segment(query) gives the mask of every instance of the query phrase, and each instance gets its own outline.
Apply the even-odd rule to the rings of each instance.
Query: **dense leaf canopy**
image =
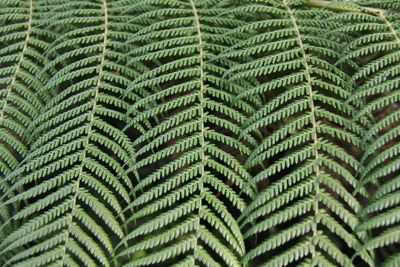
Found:
[[[374,1],[272,0],[0,0],[0,266],[367,266],[400,266],[400,3],[394,0]]]

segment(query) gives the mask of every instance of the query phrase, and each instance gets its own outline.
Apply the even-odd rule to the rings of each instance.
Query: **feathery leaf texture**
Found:
[[[400,265],[400,9],[398,1],[352,0],[333,1],[313,0],[2,0],[0,7],[0,266],[390,266]]]
[[[120,246],[128,242],[128,247],[119,253],[119,257],[131,256],[134,260],[130,261],[126,266],[169,264],[173,261],[214,266],[224,263],[230,266],[238,266],[245,250],[242,235],[234,214],[244,210],[246,196],[252,196],[253,191],[248,185],[249,175],[244,167],[242,158],[249,154],[249,148],[244,143],[248,138],[239,139],[241,125],[246,121],[246,114],[252,111],[251,106],[241,101],[236,101],[235,96],[243,89],[239,83],[228,83],[220,77],[234,62],[224,59],[212,60],[235,40],[221,37],[230,27],[240,24],[235,20],[216,18],[224,9],[198,5],[192,0],[177,6],[173,2],[166,4],[162,1],[152,1],[147,5],[138,0],[137,6],[140,11],[136,19],[146,18],[154,20],[150,25],[140,30],[128,41],[138,47],[129,53],[133,60],[152,66],[136,78],[128,87],[127,92],[142,96],[140,100],[133,103],[127,111],[131,121],[126,131],[138,130],[141,136],[134,141],[136,162],[132,170],[138,177],[139,182],[131,192],[135,199],[126,209],[133,209],[133,215],[126,221],[126,225],[131,225],[132,231],[121,241]],[[166,18],[160,21],[159,16]]]
[[[398,212],[400,205],[399,199],[400,165],[400,156],[399,143],[400,131],[399,86],[398,82],[400,78],[398,53],[400,48],[400,37],[398,20],[399,15],[394,6],[392,12],[379,12],[377,16],[368,15],[356,16],[351,13],[344,15],[348,17],[343,21],[344,29],[348,23],[355,30],[365,23],[370,23],[371,27],[367,33],[361,30],[346,32],[353,39],[346,47],[346,60],[352,60],[355,64],[351,72],[351,81],[355,89],[353,95],[348,102],[353,102],[361,99],[364,103],[360,108],[358,116],[366,115],[373,118],[363,137],[366,146],[361,159],[362,167],[359,171],[359,188],[368,188],[370,192],[368,202],[359,213],[361,221],[355,230],[359,232],[370,232],[359,252],[369,251],[397,245],[399,238],[398,232],[399,222]],[[397,266],[400,262],[400,254],[394,253],[388,257],[381,259],[383,266]],[[375,6],[382,8],[389,7],[384,3]],[[363,55],[364,60],[360,61],[359,55]]]
[[[68,266],[77,264],[109,266],[113,252],[113,239],[124,237],[122,206],[130,202],[129,191],[132,185],[126,171],[132,159],[133,152],[131,143],[117,123],[124,121],[126,105],[120,97],[134,71],[123,69],[121,63],[126,51],[125,42],[127,38],[118,16],[109,17],[109,13],[114,14],[118,8],[104,2],[79,1],[67,3],[80,8],[76,15],[63,13],[58,17],[59,21],[69,22],[72,28],[55,41],[46,52],[50,55],[58,55],[46,65],[44,69],[53,68],[57,70],[44,87],[44,91],[57,89],[61,92],[50,100],[40,114],[34,119],[35,129],[32,134],[35,138],[28,155],[10,178],[15,181],[9,191],[15,195],[8,198],[5,204],[21,206],[19,210],[12,216],[12,220],[23,220],[24,224],[1,241],[2,255],[11,254],[5,265],[23,265],[28,264],[41,265],[55,263]],[[22,246],[30,246],[17,253],[12,253]]]
[[[252,26],[252,31],[259,31],[257,35],[238,44],[236,49],[228,53],[228,57],[249,57],[250,61],[231,69],[228,78],[234,80],[250,77],[257,77],[260,81],[258,86],[248,88],[239,97],[243,99],[251,98],[257,95],[265,99],[264,104],[251,116],[248,124],[244,131],[258,137],[258,143],[253,150],[246,164],[253,174],[252,183],[263,188],[241,216],[239,221],[244,230],[244,237],[259,240],[256,246],[249,251],[244,260],[257,262],[266,266],[281,266],[303,261],[308,264],[319,265],[330,261],[332,265],[351,266],[351,254],[347,255],[345,251],[355,251],[360,245],[360,239],[353,233],[358,221],[356,214],[360,208],[359,202],[350,193],[357,185],[357,180],[354,175],[360,167],[358,160],[351,154],[351,150],[361,149],[364,145],[360,137],[364,132],[360,125],[351,121],[356,112],[356,108],[345,101],[352,95],[347,80],[348,76],[333,64],[339,59],[340,44],[323,35],[326,20],[332,15],[330,11],[318,11],[319,20],[311,20],[315,15],[313,10],[304,9],[286,0],[267,5],[259,3],[253,5],[254,17],[258,13],[266,22],[277,21],[276,25],[271,25],[267,28],[262,22]],[[332,236],[336,237],[340,245],[346,249],[338,247],[331,241]],[[292,242],[292,248],[279,252],[288,242]],[[368,263],[372,261],[369,255],[361,254]],[[264,262],[257,257],[267,255]],[[247,32],[247,24],[240,29]]]
[[[0,75],[0,177],[7,177],[18,165],[21,160],[27,155],[31,141],[27,129],[48,97],[40,91],[42,86],[48,78],[45,74],[41,72],[46,61],[44,54],[51,42],[55,40],[56,33],[47,28],[47,23],[43,15],[49,13],[47,8],[34,1],[5,1],[0,11],[0,64],[1,68]],[[0,213],[0,221],[5,222],[9,219],[11,211],[2,205]],[[5,180],[1,182],[0,192],[4,193],[10,185]],[[10,226],[0,229],[0,237],[4,238],[6,234],[5,229]]]

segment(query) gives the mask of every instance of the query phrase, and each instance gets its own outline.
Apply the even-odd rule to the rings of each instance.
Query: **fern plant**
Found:
[[[359,213],[361,220],[356,230],[370,232],[360,251],[368,250],[372,251],[395,246],[398,241],[398,216],[399,204],[398,200],[399,166],[399,111],[398,82],[399,78],[398,51],[400,44],[397,21],[399,14],[394,10],[386,14],[379,10],[376,15],[364,14],[355,16],[351,13],[345,15],[350,26],[345,26],[344,32],[352,35],[352,40],[346,47],[346,60],[351,60],[355,62],[352,72],[351,81],[355,89],[354,94],[348,101],[352,102],[362,98],[364,104],[360,107],[358,116],[367,115],[372,118],[363,137],[366,145],[361,159],[362,167],[359,172],[359,188],[366,188],[370,191],[368,202]],[[398,253],[392,253],[380,259],[384,266],[397,266],[400,262],[400,257]],[[367,22],[370,26],[367,33],[363,32],[362,27]],[[359,56],[363,55],[364,60],[360,63]],[[379,7],[386,7],[385,2]]]
[[[363,143],[360,137],[364,132],[358,123],[350,121],[356,114],[356,108],[345,101],[351,97],[347,75],[333,64],[340,58],[340,44],[331,36],[324,36],[325,24],[313,18],[318,17],[321,21],[330,20],[331,12],[327,11],[304,9],[291,0],[264,4],[254,4],[251,9],[265,18],[263,22],[259,20],[250,24],[253,30],[260,31],[257,35],[238,44],[233,51],[227,53],[234,57],[250,57],[250,61],[230,69],[229,80],[235,80],[250,77],[258,77],[260,84],[245,91],[238,97],[245,99],[259,95],[265,99],[263,105],[252,116],[244,131],[258,137],[258,141],[245,165],[254,172],[251,181],[263,189],[250,204],[239,219],[246,238],[258,238],[257,243],[244,258],[245,262],[254,260],[258,265],[262,262],[267,266],[281,266],[297,262],[314,265],[334,265],[347,266],[351,265],[351,251],[355,251],[360,245],[359,237],[354,230],[358,223],[356,215],[361,206],[351,193],[357,185],[357,180],[353,175],[360,169],[360,164],[350,151],[362,149]],[[369,255],[363,252],[362,256],[367,263],[372,261]],[[245,25],[235,31],[247,31],[249,27]],[[279,250],[290,242],[292,243],[290,249]],[[264,255],[268,255],[265,262],[257,259]],[[332,242],[333,237],[337,238],[336,243]]]
[[[8,179],[14,182],[5,196],[9,196],[5,204],[20,207],[11,219],[24,221],[21,226],[3,239],[1,245],[3,255],[10,255],[4,264],[39,265],[57,263],[61,265],[73,265],[79,262],[85,265],[110,265],[113,253],[112,239],[124,237],[124,231],[122,225],[123,215],[118,216],[124,204],[131,202],[128,192],[133,185],[125,170],[132,160],[132,144],[118,126],[118,121],[124,121],[126,104],[119,98],[130,77],[134,75],[134,71],[123,68],[119,59],[124,58],[126,34],[120,25],[124,20],[118,16],[109,17],[109,14],[119,14],[119,7],[105,2],[76,1],[65,3],[65,11],[51,18],[61,25],[66,23],[71,27],[68,31],[53,42],[46,52],[47,57],[54,55],[54,60],[50,60],[43,69],[55,68],[54,74],[48,81],[42,90],[49,91],[56,90],[60,92],[49,101],[34,121],[35,126],[31,136],[35,141],[31,146],[29,154]],[[30,244],[28,249],[19,249]]]
[[[243,211],[246,204],[245,199],[255,193],[248,184],[249,174],[244,167],[243,160],[250,152],[249,148],[244,142],[252,140],[248,135],[239,140],[241,126],[246,120],[246,115],[252,112],[251,106],[241,101],[236,101],[235,96],[244,89],[240,83],[229,83],[222,78],[224,72],[235,63],[222,58],[213,60],[215,56],[235,42],[235,38],[223,37],[226,32],[240,23],[237,19],[220,17],[225,8],[216,7],[211,3],[168,3],[164,1],[150,1],[144,4],[140,0],[131,7],[139,11],[132,23],[146,18],[154,20],[150,25],[137,32],[127,41],[136,47],[128,53],[132,58],[130,66],[139,62],[152,66],[131,82],[125,94],[133,93],[142,97],[132,103],[128,111],[130,121],[126,131],[138,131],[140,136],[133,141],[136,162],[131,170],[139,180],[132,192],[134,199],[126,209],[132,209],[133,214],[125,223],[131,230],[117,248],[126,246],[117,256],[121,258],[131,256],[128,266],[170,264],[174,262],[185,265],[202,264],[215,267],[219,262],[234,266],[240,266],[240,260],[246,251],[240,229],[236,219],[238,213]]]
[[[0,193],[0,266],[400,266],[399,190],[400,186],[399,95],[400,8],[398,1],[346,0],[339,1],[309,0],[5,0],[0,2]]]
[[[1,92],[0,119],[0,176],[4,178],[12,172],[23,158],[27,156],[31,142],[27,133],[27,129],[34,118],[49,97],[46,93],[41,92],[41,88],[48,78],[42,70],[46,62],[44,54],[51,42],[55,40],[57,32],[50,30],[44,14],[50,14],[47,6],[43,6],[33,1],[4,1],[0,11],[1,28],[0,51],[1,56],[0,63],[1,68],[0,75]],[[3,204],[0,214],[0,221],[4,223],[9,220],[11,211]],[[1,192],[5,193],[9,186],[7,180],[2,178]],[[13,226],[12,224],[2,227],[0,234],[2,240],[6,235],[6,228]]]

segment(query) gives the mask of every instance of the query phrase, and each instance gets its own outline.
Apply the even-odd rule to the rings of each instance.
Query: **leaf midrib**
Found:
[[[30,36],[32,30],[33,10],[33,0],[29,0],[29,10],[28,27],[26,31],[26,35],[20,55],[20,57],[17,63],[15,71],[11,81],[7,89],[7,91],[6,95],[3,100],[4,102],[0,112],[0,128],[3,123],[5,115],[5,110],[7,106],[9,98],[11,94],[13,85],[16,82],[17,76],[21,67],[22,62],[24,59],[26,49],[27,49]]]
[[[199,63],[200,73],[199,77],[200,81],[200,89],[199,94],[200,110],[199,108],[200,116],[200,144],[201,148],[200,153],[201,162],[200,167],[199,188],[200,192],[199,201],[199,208],[197,218],[197,223],[195,233],[195,237],[194,256],[194,262],[198,244],[198,240],[200,235],[200,218],[202,206],[202,200],[204,196],[204,192],[205,160],[205,141],[204,110],[204,79],[205,75],[204,70],[204,56],[202,35],[200,27],[200,22],[198,14],[194,0],[189,0],[192,7],[193,14],[194,18],[194,22],[198,38],[199,46]]]
[[[103,4],[104,20],[104,31],[103,48],[101,54],[101,61],[100,61],[98,78],[96,86],[94,87],[95,95],[93,99],[93,103],[92,108],[90,112],[89,119],[87,126],[87,133],[86,138],[83,144],[82,158],[81,163],[79,168],[79,172],[75,187],[75,193],[72,199],[72,207],[70,213],[70,221],[66,233],[66,239],[64,245],[64,250],[60,267],[64,266],[65,255],[67,254],[67,245],[69,241],[70,233],[71,226],[73,225],[73,216],[77,201],[80,185],[81,177],[83,173],[84,162],[87,155],[87,148],[89,144],[91,132],[92,132],[93,122],[95,118],[95,111],[97,106],[97,102],[99,94],[99,89],[102,79],[102,75],[104,66],[105,58],[105,54],[107,45],[108,27],[108,11],[107,4],[106,0],[103,0]]]
[[[312,237],[317,236],[317,228],[318,222],[315,220],[319,213],[318,199],[319,189],[319,179],[320,173],[319,164],[318,141],[317,130],[317,126],[314,101],[313,98],[313,91],[311,82],[310,67],[307,61],[307,58],[304,46],[296,19],[289,5],[286,0],[283,0],[283,3],[286,8],[292,24],[295,29],[296,37],[298,45],[301,51],[301,55],[305,72],[306,79],[307,83],[307,92],[310,109],[311,117],[312,131],[312,135],[315,157],[315,183],[314,206],[314,220],[312,230]],[[311,253],[312,266],[315,266],[315,261],[316,253],[315,244],[313,250]]]

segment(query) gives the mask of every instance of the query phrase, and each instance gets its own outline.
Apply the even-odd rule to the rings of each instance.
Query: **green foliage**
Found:
[[[127,105],[120,97],[129,80],[135,75],[134,71],[123,67],[126,50],[124,43],[128,37],[121,25],[125,19],[108,14],[120,13],[118,6],[109,5],[105,2],[97,3],[78,1],[64,4],[63,8],[69,11],[73,7],[79,10],[76,15],[68,11],[55,15],[52,20],[57,19],[55,23],[68,23],[69,29],[46,50],[46,56],[51,58],[42,71],[54,68],[54,73],[41,90],[61,92],[47,102],[33,123],[31,137],[34,141],[26,158],[7,179],[12,184],[7,192],[5,205],[18,206],[18,211],[14,213],[12,219],[24,221],[20,227],[1,240],[2,255],[8,255],[5,265],[26,264],[43,265],[57,262],[62,265],[74,265],[78,261],[85,265],[93,265],[97,262],[108,267],[113,250],[111,238],[124,236],[122,206],[130,202],[129,191],[133,187],[126,171],[132,161],[133,147],[127,136],[121,130],[119,124],[125,120],[125,112]],[[28,245],[30,249],[22,249]]]
[[[0,7],[0,266],[359,266],[398,266],[400,262],[400,54],[400,7],[396,1],[244,0],[2,0]]]
[[[347,75],[334,65],[340,58],[340,44],[330,37],[323,34],[326,29],[325,23],[333,14],[328,11],[319,11],[307,10],[285,1],[270,5],[255,4],[253,9],[256,14],[262,11],[263,21],[278,20],[283,22],[279,25],[269,26],[267,32],[260,22],[251,30],[261,32],[252,38],[255,42],[243,41],[250,46],[245,48],[240,42],[236,50],[228,53],[235,57],[249,56],[251,60],[237,67],[231,67],[230,80],[252,77],[260,78],[259,86],[249,88],[238,97],[246,99],[257,95],[268,96],[264,104],[250,118],[249,123],[244,130],[245,133],[262,133],[246,164],[254,174],[250,182],[256,184],[268,183],[247,208],[239,219],[246,238],[264,236],[263,241],[249,251],[244,260],[252,260],[265,253],[270,255],[263,264],[270,266],[282,266],[307,258],[304,263],[320,265],[331,260],[332,265],[351,266],[350,256],[343,253],[343,249],[355,251],[361,244],[354,232],[358,222],[356,215],[360,208],[359,202],[350,194],[358,184],[354,174],[360,169],[360,163],[348,150],[362,148],[363,142],[360,137],[365,133],[358,123],[350,121],[356,114],[356,107],[345,101],[351,97]],[[289,242],[293,242],[293,248],[275,253]],[[341,248],[332,242],[332,238],[337,238]],[[373,262],[368,255],[362,254],[367,262]],[[268,42],[265,46],[264,37],[268,35]],[[267,48],[255,50],[257,46]]]
[[[239,139],[241,126],[246,120],[246,114],[252,112],[251,106],[234,97],[244,89],[239,83],[229,83],[221,76],[235,63],[222,58],[213,60],[216,56],[235,42],[235,38],[224,38],[224,34],[240,22],[234,19],[219,17],[226,9],[197,5],[192,1],[176,6],[166,4],[162,1],[151,1],[147,6],[140,2],[135,5],[140,11],[133,20],[154,19],[153,24],[137,32],[127,41],[136,47],[129,52],[133,66],[138,61],[155,66],[144,72],[131,82],[126,92],[141,96],[140,100],[133,102],[128,111],[130,121],[127,131],[140,131],[140,137],[133,141],[136,161],[132,171],[138,174],[140,180],[131,193],[136,197],[126,209],[133,209],[133,214],[125,223],[131,225],[132,231],[121,241],[119,248],[128,243],[127,247],[121,250],[117,257],[131,256],[128,266],[168,264],[175,261],[179,264],[197,261],[203,265],[214,266],[223,261],[230,266],[240,266],[240,258],[245,254],[245,246],[239,226],[233,214],[244,210],[246,203],[244,198],[255,194],[248,184],[250,176],[237,156],[245,157],[251,152],[244,142],[250,139],[246,135]],[[143,256],[136,255],[145,249],[149,252]]]
[[[398,243],[398,232],[399,188],[400,152],[398,148],[399,144],[400,129],[399,90],[398,82],[400,78],[398,53],[400,46],[400,40],[398,32],[398,23],[399,13],[394,11],[387,14],[379,13],[378,16],[346,14],[347,18],[345,22],[344,28],[350,28],[346,24],[350,24],[353,29],[360,29],[360,26],[369,22],[373,29],[371,33],[366,34],[359,30],[344,31],[353,39],[345,48],[346,54],[345,58],[354,62],[354,68],[350,72],[355,94],[350,98],[349,103],[361,99],[364,103],[360,108],[358,116],[366,115],[372,118],[372,120],[363,136],[363,140],[366,145],[361,159],[362,167],[359,172],[359,188],[368,188],[371,192],[368,202],[359,213],[361,221],[356,230],[359,232],[366,231],[370,233],[359,252],[372,251],[377,249],[390,247]],[[400,255],[397,251],[382,260],[382,266],[397,266],[400,261]],[[380,7],[387,7],[384,2]],[[360,60],[360,55],[363,55],[363,60]]]
[[[26,131],[34,117],[38,115],[39,111],[49,96],[45,93],[41,92],[41,88],[49,78],[42,70],[46,62],[44,54],[51,42],[55,40],[57,34],[50,30],[44,30],[49,27],[44,14],[51,14],[47,9],[33,1],[4,1],[0,9],[0,67],[0,84],[1,88],[0,95],[1,99],[0,110],[0,176],[4,178],[12,172],[18,165],[21,159],[27,156],[31,141]],[[0,210],[0,222],[6,222],[10,217],[10,210],[3,204]],[[0,192],[5,193],[9,186],[7,179],[2,179]],[[1,240],[6,236],[6,229],[12,227],[11,223],[0,230]]]

